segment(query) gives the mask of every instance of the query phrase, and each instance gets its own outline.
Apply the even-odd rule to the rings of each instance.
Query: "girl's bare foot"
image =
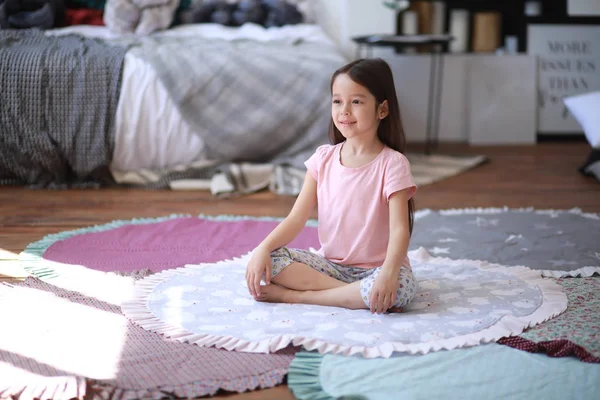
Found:
[[[254,299],[260,302],[289,303],[297,303],[297,298],[296,294],[299,292],[293,290],[282,287],[275,284],[268,284],[270,285],[261,286],[260,291],[260,295]]]

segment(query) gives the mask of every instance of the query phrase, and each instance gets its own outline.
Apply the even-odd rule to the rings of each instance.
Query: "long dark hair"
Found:
[[[340,68],[333,73],[330,85],[331,92],[337,75],[346,74],[356,83],[366,88],[375,97],[377,106],[387,100],[389,113],[379,124],[377,135],[381,142],[392,149],[404,154],[406,146],[406,140],[401,120],[399,105],[396,93],[392,72],[388,64],[380,58],[372,59],[358,59]],[[334,124],[333,117],[330,121],[328,134],[330,142],[335,145],[346,140]],[[412,198],[408,201],[409,224],[409,230],[412,235],[414,219],[414,199]]]

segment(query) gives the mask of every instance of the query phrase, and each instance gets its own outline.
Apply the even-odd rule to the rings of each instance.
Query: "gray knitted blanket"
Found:
[[[327,143],[327,129],[330,116],[330,77],[333,71],[345,63],[343,56],[335,47],[324,44],[299,41],[295,43],[282,42],[261,42],[249,40],[227,41],[194,37],[170,37],[164,34],[141,38],[130,50],[151,64],[185,119],[201,137],[213,159],[223,162],[271,163],[304,169],[304,162],[320,144]]]
[[[100,41],[73,35],[58,37],[48,37],[38,30],[0,30],[0,185],[29,185],[35,187],[71,187],[94,186],[113,182],[108,168],[113,154],[114,138],[113,123],[119,95],[122,66],[126,48],[108,45]]]

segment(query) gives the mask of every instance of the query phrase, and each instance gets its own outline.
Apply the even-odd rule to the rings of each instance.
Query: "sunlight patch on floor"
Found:
[[[18,261],[18,254],[9,251],[4,249],[0,248],[0,281],[7,278],[18,279],[24,279],[28,275],[23,269]]]
[[[9,251],[2,248],[0,248],[0,260],[16,260],[18,257],[19,256],[15,253]]]
[[[128,300],[133,296],[134,290],[134,278],[123,276],[113,273],[94,270],[81,265],[59,263],[48,260],[44,260],[44,265],[49,268],[57,272],[58,277],[47,279],[43,279],[51,284],[67,290],[75,291],[87,296],[115,305],[119,305],[124,301]]]
[[[0,338],[0,350],[11,352],[11,357],[21,360],[31,359],[63,372],[96,379],[114,379],[118,373],[121,354],[126,341],[127,321],[123,314],[104,311],[90,305],[78,304],[46,291],[17,286],[0,285],[0,320],[5,322],[3,326],[10,329],[3,329]]]

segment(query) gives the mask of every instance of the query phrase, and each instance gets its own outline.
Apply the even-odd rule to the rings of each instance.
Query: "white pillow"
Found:
[[[593,148],[600,149],[600,91],[596,92],[592,92],[565,98],[563,100],[566,106],[581,126],[585,134],[588,141]]]

